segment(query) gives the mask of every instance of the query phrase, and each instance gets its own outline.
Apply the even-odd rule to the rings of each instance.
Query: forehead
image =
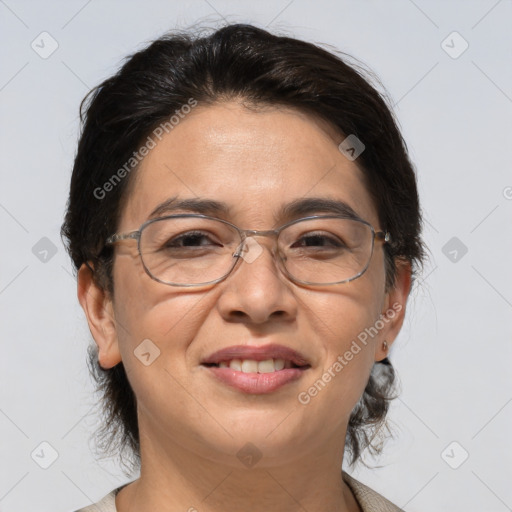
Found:
[[[225,203],[229,210],[219,215],[240,225],[262,230],[278,224],[283,220],[279,218],[287,204],[306,198],[323,198],[345,202],[362,218],[377,226],[376,211],[364,184],[362,172],[356,162],[348,160],[338,149],[338,145],[345,137],[337,132],[327,123],[293,109],[269,107],[252,109],[233,101],[209,106],[197,106],[159,140],[142,161],[133,179],[121,217],[119,229],[134,229],[148,219],[157,207],[171,198],[186,199],[208,199]]]

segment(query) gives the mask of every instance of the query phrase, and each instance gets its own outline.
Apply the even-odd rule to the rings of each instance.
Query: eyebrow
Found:
[[[358,220],[362,220],[352,207],[343,201],[334,199],[319,197],[309,197],[295,200],[283,206],[279,209],[274,210],[274,217],[277,219],[283,219],[287,221],[306,216],[321,213],[339,215],[352,219]],[[180,211],[185,211],[197,213],[205,215],[221,217],[229,217],[231,210],[228,204],[211,199],[195,198],[179,199],[175,196],[166,200],[158,205],[149,215],[148,220]]]

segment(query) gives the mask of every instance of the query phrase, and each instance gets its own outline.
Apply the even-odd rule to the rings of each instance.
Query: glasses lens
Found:
[[[143,264],[150,275],[157,280],[169,284],[186,286],[212,283],[225,277],[232,269],[238,260],[232,256],[240,249],[241,239],[237,230],[222,221],[191,216],[159,219],[148,224],[141,230],[140,247]],[[362,274],[368,266],[373,250],[373,230],[367,223],[354,220],[327,217],[299,221],[285,228],[279,235],[279,249],[286,272],[295,280],[311,284],[333,284],[350,280]]]
[[[369,263],[373,247],[373,232],[370,226],[357,220],[333,218],[321,218],[301,221],[289,226],[282,231],[279,239],[281,252],[285,255],[284,266],[290,276],[299,281],[312,284],[331,284],[338,283],[355,278],[365,271]]]
[[[168,284],[182,285],[205,284],[220,279],[230,272],[236,261],[233,255],[241,241],[239,234],[234,228],[220,221],[195,217],[178,217],[157,220],[145,226],[141,233],[140,248],[143,263],[146,269],[155,279]]]

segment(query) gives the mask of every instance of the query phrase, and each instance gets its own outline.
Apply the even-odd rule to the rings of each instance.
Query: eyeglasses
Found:
[[[390,241],[390,233],[381,231],[376,232],[370,224],[363,220],[330,215],[305,217],[286,224],[275,230],[262,231],[241,229],[231,223],[221,219],[199,214],[178,214],[150,220],[141,225],[139,230],[110,236],[106,241],[106,246],[128,239],[137,239],[138,249],[144,269],[151,278],[166,285],[188,287],[215,284],[226,278],[233,270],[240,258],[251,264],[264,250],[252,237],[263,236],[275,237],[277,242],[278,265],[283,273],[292,281],[306,285],[333,285],[351,281],[361,276],[368,268],[376,240],[386,243]]]

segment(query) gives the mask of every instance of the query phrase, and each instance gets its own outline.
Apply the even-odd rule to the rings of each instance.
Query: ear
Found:
[[[95,282],[91,268],[84,263],[79,270],[78,275],[78,289],[77,291],[78,299],[83,309],[87,319],[90,331],[95,341],[98,348],[98,357],[100,366],[105,369],[111,368],[121,361],[121,355],[119,350],[117,334],[113,311],[113,306],[110,294]]]
[[[407,300],[411,289],[411,277],[412,271],[410,262],[399,259],[396,263],[396,277],[394,285],[385,295],[381,317],[384,326],[380,331],[375,348],[375,361],[380,361],[388,356],[389,349],[401,330],[405,316]],[[387,341],[387,351],[383,345],[383,341]]]

